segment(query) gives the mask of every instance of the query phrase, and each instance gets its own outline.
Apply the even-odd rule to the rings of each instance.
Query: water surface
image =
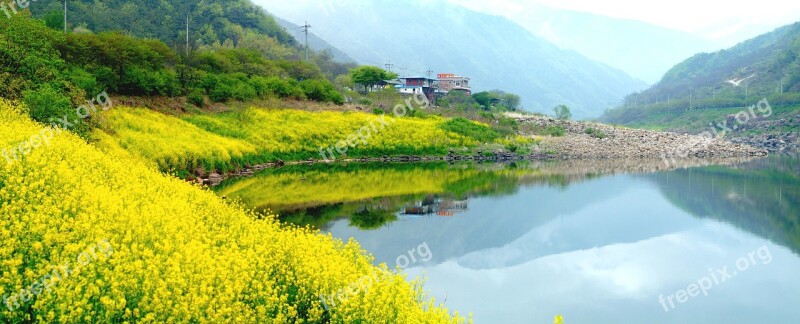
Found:
[[[534,163],[510,165],[458,165],[436,164],[414,165],[366,165],[294,167],[267,171],[254,177],[230,182],[217,189],[220,195],[237,199],[254,208],[279,212],[285,222],[312,225],[345,240],[354,237],[383,264],[403,266],[409,275],[427,277],[425,288],[439,301],[463,313],[472,312],[476,323],[550,323],[555,315],[562,314],[569,323],[800,323],[800,191],[800,159],[781,157],[725,166],[709,166],[651,173],[653,166],[599,166],[594,163]]]

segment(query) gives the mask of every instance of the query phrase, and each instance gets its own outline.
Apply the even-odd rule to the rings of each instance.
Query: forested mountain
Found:
[[[454,73],[471,77],[474,92],[500,88],[519,95],[523,98],[523,106],[528,110],[549,113],[559,104],[568,104],[576,118],[597,117],[607,108],[616,106],[626,94],[646,87],[645,83],[609,66],[590,60],[573,51],[567,51],[533,35],[525,29],[505,18],[478,13],[443,1],[392,1],[388,0],[332,2],[293,0],[278,5],[279,1],[256,0],[256,2],[277,15],[295,23],[308,21],[315,33],[363,64],[382,66],[390,62],[394,65],[394,72],[405,75],[425,75],[428,69],[436,73]]]
[[[765,97],[773,104],[793,104],[800,103],[800,46],[800,22],[777,29],[772,32],[744,42],[732,48],[712,53],[704,53],[698,54],[677,65],[667,72],[661,82],[643,92],[629,95],[626,99],[625,106],[608,112],[603,118],[608,121],[619,123],[631,123],[650,112],[683,111],[690,109],[741,107],[751,105]]]
[[[137,37],[158,39],[173,47],[185,47],[186,27],[186,17],[190,18],[190,39],[193,47],[218,43],[232,42],[235,46],[259,48],[272,59],[286,59],[295,54],[291,49],[297,46],[296,40],[277,23],[274,18],[248,0],[206,0],[196,1],[178,0],[174,1],[148,0],[137,1],[115,0],[96,1],[92,0],[68,1],[68,29],[83,28],[96,32],[107,31],[121,31]],[[29,8],[36,18],[48,18],[63,25],[63,2],[58,1],[32,3]]]

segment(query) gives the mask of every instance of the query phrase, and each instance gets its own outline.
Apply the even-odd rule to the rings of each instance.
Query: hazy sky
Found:
[[[800,20],[800,1],[792,0],[725,1],[682,0],[660,1],[625,0],[502,0],[447,0],[455,4],[459,4],[472,8],[482,8],[495,14],[524,9],[528,4],[537,3],[552,7],[584,12],[616,18],[637,20],[660,26],[687,32],[713,40],[735,37],[737,33],[749,38],[753,32],[758,33]]]

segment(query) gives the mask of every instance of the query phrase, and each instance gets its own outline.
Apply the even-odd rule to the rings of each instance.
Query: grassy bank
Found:
[[[527,144],[523,138],[503,139],[486,125],[470,122],[459,122],[435,116],[420,118],[401,118],[354,112],[312,112],[293,110],[273,110],[252,108],[218,114],[201,114],[177,117],[139,108],[116,107],[100,116],[100,127],[93,136],[98,146],[107,151],[122,151],[155,163],[159,169],[186,175],[199,168],[224,171],[252,165],[280,160],[287,161],[333,159],[401,155],[446,155],[450,149],[469,150],[487,143],[523,146]],[[346,156],[340,153],[340,149],[346,150]]]
[[[344,243],[308,230],[282,227],[270,217],[260,220],[238,207],[227,204],[212,193],[164,175],[122,151],[103,152],[65,131],[45,140],[39,134],[51,134],[7,102],[0,100],[0,148],[9,148],[39,138],[15,159],[0,162],[0,270],[0,293],[16,307],[0,307],[0,321],[13,323],[34,322],[276,322],[348,323],[357,322],[430,323],[459,321],[423,295],[419,285],[406,282],[401,275],[384,276],[365,290],[358,290],[326,311],[319,295],[332,295],[375,271],[370,258],[355,242]],[[181,140],[193,135],[212,136],[187,122],[178,121],[172,132]],[[130,124],[147,134],[155,124]],[[107,253],[99,253],[93,248],[100,241],[105,242]],[[71,271],[59,272],[68,261]],[[134,141],[139,139],[123,134],[125,140]],[[123,146],[138,144],[120,141]]]

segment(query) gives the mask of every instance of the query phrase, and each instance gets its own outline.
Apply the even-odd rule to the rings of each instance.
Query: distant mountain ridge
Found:
[[[800,22],[779,28],[771,32],[741,43],[731,48],[712,53],[700,53],[686,60],[669,70],[660,82],[647,90],[629,95],[624,106],[607,112],[603,117],[603,121],[630,124],[647,117],[649,111],[670,112],[682,112],[693,109],[736,107],[746,107],[763,98],[767,98],[772,104],[800,104]]]
[[[688,33],[633,20],[619,19],[587,13],[555,8],[532,2],[528,3],[515,2],[510,6],[504,6],[503,2],[471,1],[466,2],[450,0],[454,3],[463,5],[473,10],[506,16],[522,26],[532,33],[562,48],[574,50],[589,58],[622,70],[651,84],[657,83],[668,69],[693,54],[718,48],[714,42]]]
[[[270,6],[275,1],[255,1],[282,18],[295,22],[309,21],[316,34],[355,59],[360,63],[384,67],[388,63],[394,64],[394,71],[404,75],[426,75],[429,68],[435,73],[448,72],[471,77],[474,91],[489,90],[498,88],[519,94],[523,99],[523,104],[528,110],[552,114],[552,108],[560,104],[568,104],[576,118],[597,117],[604,109],[618,105],[625,94],[644,88],[646,84],[618,70],[586,58],[575,52],[564,50],[535,36],[520,26],[505,18],[478,13],[441,1],[346,1],[340,6],[322,10],[317,2],[300,0],[292,1],[292,5]]]

